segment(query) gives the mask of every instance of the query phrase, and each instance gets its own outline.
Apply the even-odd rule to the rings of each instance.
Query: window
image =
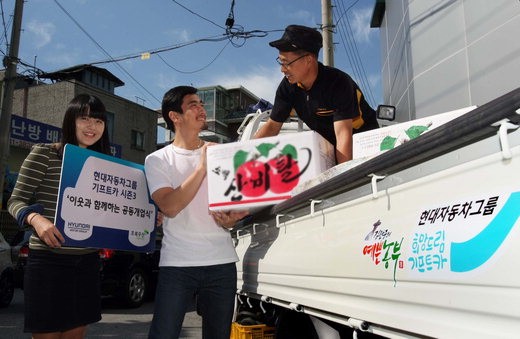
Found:
[[[211,91],[207,91],[204,96],[204,99],[202,99],[204,103],[206,112],[207,112],[207,119],[210,120],[214,120],[215,118],[214,92],[212,89]]]
[[[131,146],[133,149],[144,150],[144,134],[145,133],[134,130],[132,130],[131,137]]]

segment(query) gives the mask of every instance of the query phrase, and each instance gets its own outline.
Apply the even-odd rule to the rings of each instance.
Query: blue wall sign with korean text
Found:
[[[35,143],[55,143],[60,141],[61,137],[61,128],[57,127],[37,121],[15,115],[11,115],[11,122],[10,145],[26,149],[30,149]],[[111,143],[110,148],[111,155],[121,158],[122,154],[122,145]]]

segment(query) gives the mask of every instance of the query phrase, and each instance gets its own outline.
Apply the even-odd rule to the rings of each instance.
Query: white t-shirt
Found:
[[[209,213],[208,188],[207,178],[205,178],[193,200],[179,213],[173,218],[165,217],[163,223],[163,238],[159,266],[207,266],[234,262],[238,260],[229,231],[217,225]],[[171,144],[145,157],[145,171],[150,193],[153,194],[156,190],[166,187],[177,188],[188,176],[194,172],[200,160],[201,149],[191,151],[176,147]]]

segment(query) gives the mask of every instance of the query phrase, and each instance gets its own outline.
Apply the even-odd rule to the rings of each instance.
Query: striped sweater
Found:
[[[44,211],[40,214],[54,223],[61,172],[62,161],[54,144],[35,144],[30,153],[24,161],[19,172],[17,181],[11,196],[8,202],[8,211],[13,217],[18,219],[19,214],[31,204],[39,203],[44,207]],[[78,254],[83,254],[95,251],[91,249],[66,248],[52,249],[43,242],[34,231],[29,242],[30,249],[46,250],[50,250],[57,253]]]

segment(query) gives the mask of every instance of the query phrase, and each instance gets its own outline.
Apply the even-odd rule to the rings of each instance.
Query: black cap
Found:
[[[323,44],[321,34],[315,29],[309,27],[298,25],[291,25],[287,26],[283,35],[280,39],[269,43],[270,46],[276,48],[282,52],[286,52],[300,50],[304,50],[317,55]]]

